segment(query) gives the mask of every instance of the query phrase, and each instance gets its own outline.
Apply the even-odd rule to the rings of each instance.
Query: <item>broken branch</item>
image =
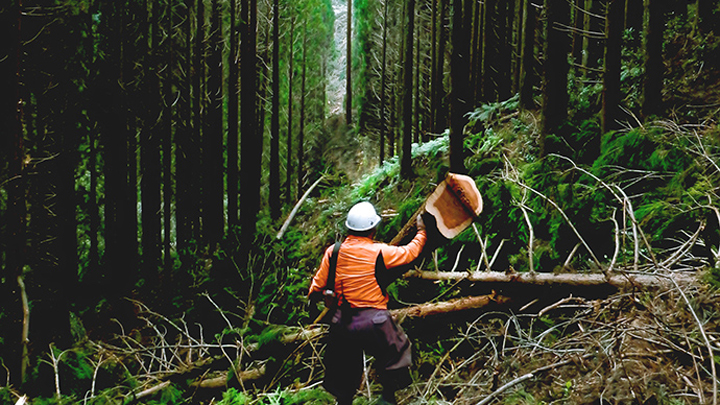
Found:
[[[324,178],[324,176],[322,176],[312,184],[306,191],[300,199],[293,208],[287,219],[286,219],[276,237],[278,240],[282,238],[290,223],[296,214],[299,208],[309,195],[312,191]]]

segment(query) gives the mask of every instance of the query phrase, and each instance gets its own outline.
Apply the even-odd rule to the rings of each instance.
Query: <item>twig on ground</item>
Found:
[[[487,241],[483,240],[477,228],[477,226],[473,221],[472,227],[481,246],[481,256],[478,261],[478,265],[476,271],[480,271],[479,270],[481,263],[485,263],[487,271],[490,271],[490,265],[488,261],[487,251],[486,249],[487,245]]]
[[[51,360],[51,364],[53,368],[54,372],[55,392],[57,400],[61,398],[60,380],[59,373],[59,364],[61,359],[63,355],[70,350],[63,351],[55,357],[54,349],[54,345],[51,343],[49,346],[49,353]]]
[[[694,319],[708,350],[711,368],[713,388],[713,405],[718,405],[718,387],[714,353],[713,348],[708,338],[703,325],[685,293],[673,277],[669,277],[676,289],[680,294],[687,307]]]
[[[602,269],[602,265],[595,255],[593,251],[579,232],[562,208],[554,201],[538,191],[525,184],[518,179],[514,179],[507,177],[507,179],[513,182],[525,190],[529,191],[537,195],[552,205],[561,215],[565,221],[570,227],[588,252],[596,266],[600,269]],[[506,164],[510,165],[509,161],[506,157]]]
[[[139,392],[135,395],[134,396],[135,399],[140,399],[153,394],[162,390],[170,385],[172,383],[169,381],[164,381],[164,382]]]
[[[506,240],[504,239],[502,239],[499,244],[492,258],[489,263],[488,267],[488,271],[490,271],[498,255]]]
[[[534,377],[533,373],[528,373],[513,380],[505,384],[499,388],[477,404],[478,405],[485,405],[490,403],[495,397],[509,388],[515,385]]]
[[[566,269],[570,268],[570,264],[574,255],[577,251],[581,245],[579,241],[573,248],[569,254],[563,265],[563,268]]]

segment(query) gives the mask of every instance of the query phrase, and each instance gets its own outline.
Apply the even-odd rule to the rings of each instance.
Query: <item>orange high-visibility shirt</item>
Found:
[[[425,244],[427,237],[426,230],[419,230],[411,242],[403,246],[393,246],[383,243],[375,242],[372,238],[350,235],[342,242],[337,261],[335,287],[336,294],[341,295],[353,308],[366,308],[387,309],[388,297],[383,294],[375,277],[375,265],[378,255],[382,251],[384,261],[387,269],[410,263],[419,256]],[[309,293],[321,292],[327,282],[329,267],[329,262],[333,249],[332,244],[326,250],[320,266],[312,280]]]

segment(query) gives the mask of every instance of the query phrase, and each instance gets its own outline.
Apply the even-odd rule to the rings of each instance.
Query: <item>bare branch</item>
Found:
[[[515,385],[534,377],[533,373],[528,373],[513,380],[505,384],[477,404],[480,405],[485,405],[490,403],[495,397],[509,388]]]

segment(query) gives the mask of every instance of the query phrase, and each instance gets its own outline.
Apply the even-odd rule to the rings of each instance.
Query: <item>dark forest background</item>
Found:
[[[342,233],[330,216],[299,225],[279,241],[275,236],[298,199],[316,182],[322,185],[311,193],[316,207],[341,192],[358,199],[377,198],[345,188],[392,160],[399,165],[401,182],[432,181],[446,170],[482,177],[503,163],[498,159],[479,163],[484,152],[475,134],[493,135],[487,131],[502,109],[509,109],[533,122],[525,161],[538,161],[556,154],[571,155],[576,164],[591,166],[603,156],[603,134],[620,134],[656,119],[714,128],[720,101],[720,12],[717,0],[672,1],[646,0],[361,0],[335,4],[327,0],[4,0],[0,6],[0,266],[0,362],[0,384],[50,396],[53,385],[42,363],[55,348],[68,349],[84,339],[109,340],[121,324],[127,331],[145,324],[138,316],[138,302],[166,315],[201,319],[216,309],[203,297],[237,315],[256,334],[266,326],[260,319],[293,323],[307,320],[299,306],[322,247]],[[427,144],[447,136],[446,159],[441,164],[413,161],[413,144]],[[340,45],[335,23],[342,8],[348,35]],[[706,230],[708,252],[717,233],[717,223]],[[352,203],[346,198],[333,209],[338,216]],[[684,166],[666,163],[667,171],[681,171]],[[284,291],[287,302],[269,296]],[[574,214],[595,216],[590,207]],[[665,162],[673,161],[673,152],[665,151]],[[628,141],[624,148],[643,147]]]

